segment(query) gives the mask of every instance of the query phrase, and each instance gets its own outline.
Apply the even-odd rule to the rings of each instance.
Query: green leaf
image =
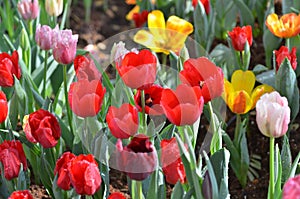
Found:
[[[241,25],[249,25],[254,26],[254,17],[251,11],[247,6],[242,0],[234,0],[235,5],[236,5],[240,12],[238,13],[240,13],[241,21]]]
[[[185,192],[180,182],[178,181],[175,185],[172,191],[171,198],[172,199],[180,199],[184,198]]]
[[[204,157],[206,162],[210,180],[212,189],[212,198],[216,198],[215,199],[219,198],[219,191],[218,184],[216,179],[216,175],[215,174],[214,169],[206,153],[204,151]]]
[[[271,61],[273,53],[273,50],[277,49],[280,46],[282,39],[275,36],[268,30],[270,29],[266,29],[264,30],[263,39],[263,43],[265,51],[266,57],[266,65],[268,68],[272,68],[271,65],[272,67]]]
[[[295,174],[297,167],[300,157],[300,153],[299,152],[293,163],[289,174],[289,178],[296,176],[295,175]]]
[[[293,1],[295,0],[282,0],[282,14],[286,14],[292,12],[291,7],[293,7]]]
[[[282,147],[281,154],[281,163],[283,168],[284,168],[282,172],[282,178],[281,183],[284,184],[288,178],[290,176],[288,176],[290,172],[292,163],[292,158],[290,149],[289,140],[286,134],[285,136],[284,134]]]
[[[276,144],[275,153],[275,169],[274,167],[275,171],[274,179],[275,181],[275,190],[274,194],[275,198],[279,198],[277,197],[281,195],[282,174],[282,168],[284,168],[282,164],[280,163],[282,163],[280,154],[278,144]]]

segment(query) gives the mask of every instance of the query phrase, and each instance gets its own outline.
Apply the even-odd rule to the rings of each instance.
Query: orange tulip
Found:
[[[283,38],[288,38],[293,37],[299,34],[300,32],[300,14],[298,15],[294,13],[285,14],[279,18],[277,14],[274,13],[269,15],[268,16],[265,23],[266,25],[273,34],[278,37]]]

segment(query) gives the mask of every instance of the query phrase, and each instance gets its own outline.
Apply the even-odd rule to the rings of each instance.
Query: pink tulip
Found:
[[[20,13],[25,20],[31,20],[37,18],[37,17],[39,13],[39,7],[38,0],[21,0],[17,5],[19,13]]]
[[[289,179],[288,180],[285,184],[283,188],[283,192],[282,197],[284,199],[295,199],[300,197],[300,175],[298,175],[294,177]]]
[[[70,30],[58,30],[58,28],[55,28],[53,31],[53,43],[54,41],[53,48],[53,54],[54,58],[58,63],[63,64],[68,64],[72,63],[75,58],[76,54],[76,50],[78,39],[78,35],[72,35],[72,31]]]
[[[286,133],[288,129],[288,125],[290,121],[290,108],[289,108],[287,99],[285,97],[281,97],[279,93],[275,91],[273,92],[264,94],[258,101],[256,105],[256,119],[258,126],[258,127],[262,134],[268,137],[272,137],[277,138],[282,136]]]
[[[49,26],[45,25],[42,26],[39,24],[36,30],[35,40],[39,47],[44,50],[50,50],[52,46],[52,42],[53,32],[52,34],[53,30]]]

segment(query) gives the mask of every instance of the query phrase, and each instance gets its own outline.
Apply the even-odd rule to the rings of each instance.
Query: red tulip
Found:
[[[151,86],[154,82],[156,78],[156,70],[157,61],[155,56],[148,50],[142,50],[138,53],[130,52],[126,54],[121,63],[121,65],[116,65],[117,70],[125,84],[129,87],[133,89],[145,89]]]
[[[77,57],[76,55],[74,62],[74,66],[76,74],[78,80],[81,80],[86,79],[90,81],[95,80],[101,80],[101,75],[96,66],[95,65],[94,61],[88,56],[86,56],[78,55]]]
[[[252,27],[249,25],[246,26],[240,27],[236,27],[230,32],[228,32],[229,37],[231,38],[232,44],[234,49],[238,51],[244,51],[244,48],[247,41],[250,47],[252,44]]]
[[[163,90],[162,94],[161,103],[164,110],[166,116],[170,122],[178,126],[185,125],[191,125],[198,119],[202,112],[204,101],[203,96],[202,98],[200,87],[192,87],[182,84],[177,87],[175,91],[168,89]]]
[[[135,23],[135,25],[137,28],[141,27],[147,22],[149,11],[145,10],[140,13],[134,13],[132,17]]]
[[[115,166],[117,170],[123,171],[127,174],[130,179],[141,181],[147,178],[157,167],[157,154],[155,148],[151,142],[148,137],[142,134],[138,134],[138,135],[134,137],[131,141],[129,145],[123,147],[122,142],[119,138],[116,144],[117,151],[113,155],[111,159],[111,165]]]
[[[100,188],[101,182],[101,178],[100,173],[97,162],[96,162],[92,154],[86,155],[82,155],[82,154],[78,156],[74,158],[73,158],[68,167],[69,171],[69,175],[71,180],[71,183],[75,189],[76,193],[82,195],[92,195]]]
[[[53,114],[46,110],[40,109],[39,110],[34,112],[29,115],[28,121],[27,122],[25,118],[24,126],[24,130],[26,137],[30,142],[35,143],[39,142],[44,148],[49,148],[54,147],[57,143],[61,135],[61,129],[59,125],[58,121]]]
[[[69,190],[70,188],[71,182],[70,180],[68,166],[71,161],[76,157],[73,153],[69,152],[64,152],[61,157],[57,160],[56,165],[54,171],[54,175],[58,174],[57,181],[57,186],[62,189],[65,190]]]
[[[27,163],[24,151],[21,142],[17,140],[9,141],[10,140],[5,140],[4,142],[0,144],[0,162],[2,163],[4,170],[4,175],[7,180],[10,180],[14,178],[18,177],[21,164],[23,165],[23,170],[27,170]]]
[[[1,109],[0,116],[0,123],[3,123],[5,120],[8,114],[8,110],[7,99],[5,93],[2,91],[0,91],[0,111]]]
[[[108,197],[108,199],[126,199],[126,198],[123,194],[119,192],[117,192],[110,194]]]
[[[18,56],[18,52],[16,51],[14,51],[11,56],[5,52],[0,54],[0,86],[5,87],[10,87],[14,85],[14,76],[12,75],[15,75],[17,79],[20,79],[21,75],[21,71],[18,62],[19,57]]]
[[[163,89],[161,86],[155,84],[144,90],[145,96],[145,112],[150,115],[161,115],[164,113],[160,103]],[[135,103],[138,108],[141,113],[142,111],[141,96],[141,92],[142,91],[138,90],[134,97]]]
[[[201,57],[197,59],[188,59],[188,60],[184,62],[184,68],[180,73],[180,79],[183,84],[186,84],[192,86],[199,86],[201,89],[202,94],[204,98],[204,102],[206,103],[217,97],[221,96],[224,88],[224,76],[221,68],[218,67],[208,59],[205,57]]]
[[[112,106],[110,106],[106,117],[107,123],[109,128],[111,132],[114,137],[122,139],[126,139],[133,135],[137,132],[138,128],[138,112],[136,108],[130,104],[125,103],[127,104],[124,104],[119,108]]]
[[[210,5],[209,0],[192,0],[192,4],[194,8],[197,6],[199,1],[201,2],[204,7],[206,14],[209,14],[210,12]]]
[[[68,95],[68,99],[70,103],[70,106],[73,112],[77,115],[81,117],[91,117],[97,115],[101,108],[104,95],[106,91],[105,87],[103,87],[100,80],[95,80],[89,81],[86,79],[84,79],[77,82],[73,82],[70,87],[70,89]]]
[[[53,32],[54,30],[53,43],[54,41],[53,50],[53,56],[56,61],[61,64],[68,64],[72,63],[76,55],[76,51],[78,39],[78,35],[72,35],[72,31],[70,30],[62,30],[54,29]]]
[[[160,144],[161,146],[161,159],[163,172],[166,177],[166,181],[171,184],[176,184],[178,180],[182,183],[186,183],[186,174],[184,168],[184,166],[180,157],[180,153],[176,138],[172,137],[174,138],[172,138],[168,140],[162,140]]]
[[[297,66],[297,60],[296,51],[296,47],[293,47],[290,53],[289,50],[286,46],[281,46],[279,50],[275,50],[276,63],[276,71],[278,71],[281,64],[284,60],[286,57],[289,60],[291,65],[294,70],[296,70]]]
[[[33,197],[29,191],[27,190],[18,190],[20,191],[15,191],[10,195],[8,199],[33,199]]]

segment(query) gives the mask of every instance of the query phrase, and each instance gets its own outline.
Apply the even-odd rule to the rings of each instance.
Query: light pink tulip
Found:
[[[50,50],[52,46],[52,42],[53,32],[52,34],[53,30],[49,26],[45,25],[42,26],[39,24],[36,30],[35,40],[38,45],[41,49],[46,50]]]
[[[282,136],[286,133],[288,129],[288,125],[290,121],[290,108],[289,108],[287,99],[285,97],[281,97],[279,93],[275,91],[273,92],[264,94],[258,101],[256,105],[256,119],[258,126],[258,127],[262,134],[268,137],[272,137],[277,138]]]
[[[54,58],[58,63],[63,64],[68,64],[72,63],[75,58],[76,54],[76,50],[78,39],[78,35],[72,35],[72,31],[70,30],[58,30],[57,26],[53,31],[53,54]]]
[[[284,199],[296,199],[300,198],[300,175],[298,175],[294,177],[289,179],[288,180],[285,184],[283,188],[283,192],[282,197]]]
[[[21,0],[17,5],[19,13],[20,13],[25,20],[31,20],[37,18],[37,17],[39,13],[39,7],[38,0]]]

